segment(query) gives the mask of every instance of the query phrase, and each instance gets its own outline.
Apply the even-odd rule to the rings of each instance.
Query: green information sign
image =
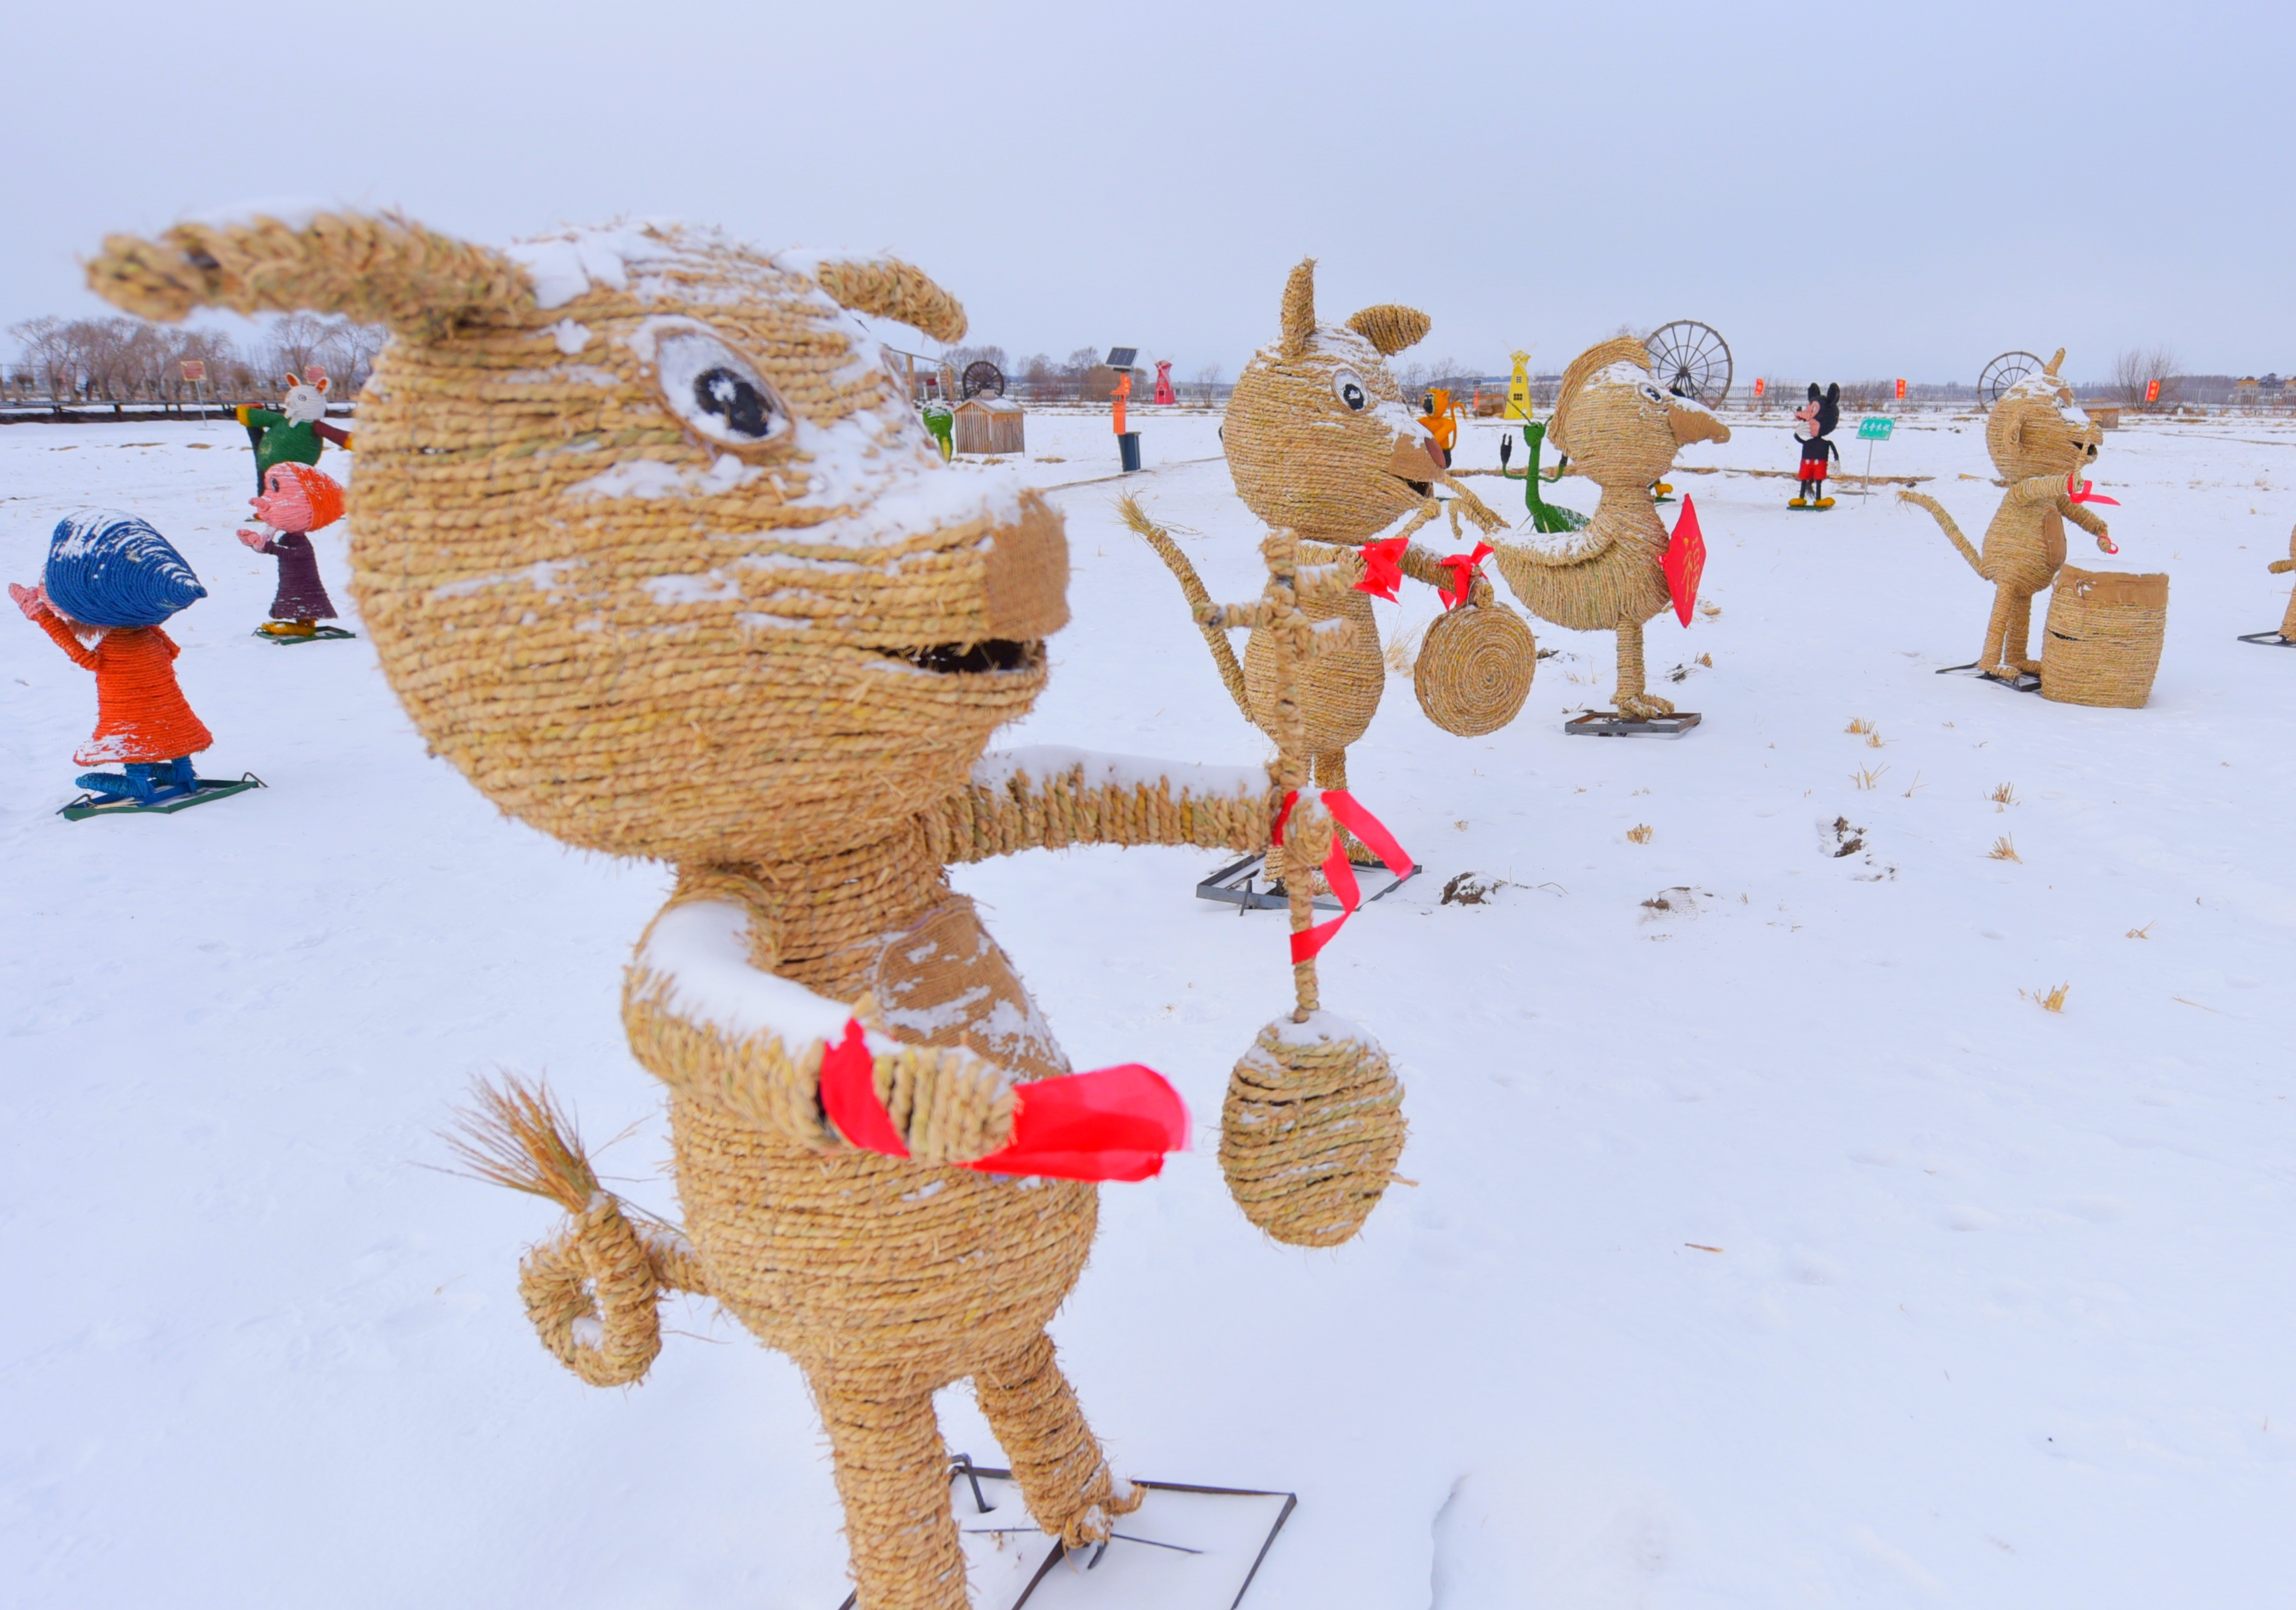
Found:
[[[1859,423],[1857,435],[1859,439],[1875,441],[1890,439],[1894,428],[1894,419],[1887,416],[1872,416],[1862,419]]]

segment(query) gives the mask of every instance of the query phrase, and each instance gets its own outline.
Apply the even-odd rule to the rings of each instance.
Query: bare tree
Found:
[[[2156,345],[2148,349],[2133,349],[2122,351],[2116,359],[2113,373],[2113,386],[2126,406],[2142,406],[2153,382],[2161,382],[2157,401],[2165,404],[2174,400],[2172,382],[2180,367],[2174,355],[2164,346]]]
[[[1193,379],[1196,400],[1199,405],[1209,406],[1217,400],[1217,390],[1224,376],[1224,365],[1215,362],[1205,365],[1195,373]]]

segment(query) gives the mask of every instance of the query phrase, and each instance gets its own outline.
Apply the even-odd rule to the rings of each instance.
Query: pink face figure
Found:
[[[298,478],[275,468],[266,474],[264,491],[249,500],[258,519],[283,532],[306,533],[313,527],[316,515],[308,494]]]

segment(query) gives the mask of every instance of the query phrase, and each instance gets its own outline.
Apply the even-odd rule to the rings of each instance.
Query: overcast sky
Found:
[[[1304,255],[1320,258],[1319,310],[1329,319],[1382,300],[1417,304],[1435,320],[1423,354],[1496,370],[1521,346],[1546,371],[1614,329],[1692,316],[1722,330],[1745,377],[1969,379],[2000,349],[2069,348],[2068,374],[2103,379],[2120,349],[2165,344],[2190,372],[2296,371],[2290,171],[2293,6],[1848,3],[1817,6],[1361,3],[930,4],[339,0],[287,8],[137,1],[31,6],[0,22],[12,92],[8,160],[0,166],[0,320],[97,311],[77,267],[104,234],[271,195],[389,208],[482,242],[624,215],[715,223],[757,244],[890,248],[922,265],[968,304],[975,339],[1020,354],[1122,343],[1229,374],[1274,332],[1283,276]]]

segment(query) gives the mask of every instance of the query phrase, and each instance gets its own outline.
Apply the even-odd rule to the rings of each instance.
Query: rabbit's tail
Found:
[[[1243,673],[1225,628],[1210,618],[1215,608],[1191,561],[1166,531],[1149,519],[1134,497],[1128,495],[1119,499],[1116,507],[1124,522],[1147,542],[1175,576],[1197,620],[1221,678],[1246,720],[1254,719]]]

